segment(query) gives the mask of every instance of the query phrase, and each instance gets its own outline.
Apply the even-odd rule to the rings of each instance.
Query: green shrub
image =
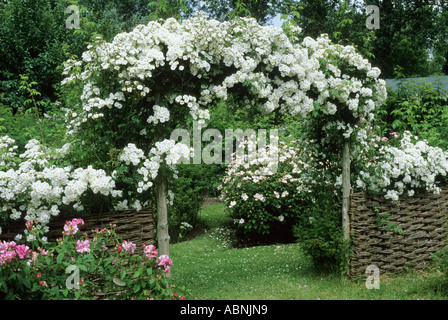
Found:
[[[398,90],[388,90],[388,97],[386,101],[378,111],[376,122],[381,128],[383,137],[392,132],[396,132],[401,134],[408,131],[422,139],[426,139],[430,145],[448,149],[448,92],[443,90],[435,84],[427,83],[420,83],[409,81],[404,81],[399,84]]]
[[[204,174],[206,170],[205,166],[197,165],[180,165],[178,168],[178,178],[174,179],[169,182],[169,194],[168,199],[170,203],[168,207],[169,231],[172,242],[176,242],[179,241],[184,233],[184,228],[186,224],[193,226],[197,223],[200,208],[209,188],[206,180]]]
[[[304,207],[299,220],[294,227],[294,234],[301,247],[312,259],[316,267],[321,270],[330,271],[341,271],[345,264],[346,250],[342,235],[342,222],[341,215],[342,209],[341,205],[342,201],[340,195],[334,193],[332,189],[324,187],[320,185],[313,188],[312,192],[308,194],[306,207]]]
[[[24,146],[32,139],[36,139],[46,146],[57,147],[62,146],[65,136],[64,113],[60,108],[59,104],[50,102],[48,98],[42,97],[40,92],[36,88],[37,82],[30,82],[27,75],[21,75],[20,90],[27,99],[24,102],[23,106],[14,112],[12,107],[0,103],[0,134],[6,134],[15,140],[20,152],[24,150]]]

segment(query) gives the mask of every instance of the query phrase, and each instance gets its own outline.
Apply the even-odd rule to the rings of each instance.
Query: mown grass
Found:
[[[317,272],[309,258],[302,252],[299,244],[278,244],[237,248],[232,247],[232,233],[228,226],[229,222],[223,210],[224,206],[219,204],[202,208],[200,215],[201,221],[209,230],[193,239],[172,245],[170,254],[174,262],[172,276],[177,286],[183,286],[190,290],[188,299],[217,300],[317,300],[339,300],[343,299],[356,300],[360,299],[367,300],[439,300],[448,298],[448,285],[441,274],[435,271],[416,272],[411,271],[397,275],[380,277],[380,289],[367,289],[364,280],[355,281],[333,274],[325,274]]]

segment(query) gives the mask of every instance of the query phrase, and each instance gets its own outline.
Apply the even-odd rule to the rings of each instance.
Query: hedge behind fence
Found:
[[[354,278],[365,276],[366,268],[370,265],[376,265],[381,273],[398,271],[408,267],[416,269],[421,269],[431,264],[432,258],[430,253],[434,253],[446,245],[447,231],[448,195],[448,188],[444,187],[439,195],[431,194],[422,194],[411,197],[401,196],[399,201],[394,202],[385,199],[383,195],[372,195],[361,193],[352,194],[350,208],[350,225],[352,244],[352,254],[350,262],[350,275]]]

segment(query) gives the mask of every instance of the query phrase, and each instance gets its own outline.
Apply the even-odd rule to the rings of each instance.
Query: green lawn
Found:
[[[200,219],[208,228],[207,232],[193,239],[172,245],[170,254],[174,263],[171,275],[177,286],[183,286],[191,291],[187,299],[200,299],[239,300],[246,299],[275,300],[302,300],[378,299],[399,300],[414,299],[447,299],[447,283],[443,284],[441,274],[434,272],[408,272],[404,274],[380,278],[380,289],[367,289],[364,281],[352,281],[345,278],[329,274],[320,274],[316,272],[309,258],[303,254],[299,244],[279,244],[232,249],[231,232],[227,227],[228,221],[223,209],[223,205],[218,204],[202,208]]]

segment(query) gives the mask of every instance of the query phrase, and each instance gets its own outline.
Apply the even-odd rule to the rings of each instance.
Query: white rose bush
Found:
[[[355,191],[360,191],[384,194],[385,198],[394,201],[399,200],[400,196],[404,194],[411,196],[418,192],[439,194],[441,185],[446,182],[448,167],[448,151],[440,148],[430,146],[426,140],[419,140],[417,136],[412,135],[409,131],[404,131],[402,138],[395,132],[390,133],[388,137],[381,137],[373,132],[371,127],[359,130],[358,135],[361,142],[354,155],[356,170],[354,187]]]
[[[58,166],[70,146],[66,144],[60,149],[51,150],[34,139],[30,140],[25,147],[25,152],[17,155],[15,141],[7,136],[2,136],[0,140],[0,154],[2,171],[0,171],[0,196],[2,200],[2,212],[3,218],[14,220],[20,219],[24,221],[24,232],[27,241],[35,240],[32,235],[28,235],[25,226],[25,221],[37,221],[37,228],[48,231],[48,224],[52,216],[58,216],[61,211],[81,212],[86,209],[84,205],[89,195],[99,195],[115,197],[120,197],[122,192],[116,189],[114,180],[101,169],[95,169],[90,166],[86,168],[73,168],[73,166]],[[23,234],[17,234],[16,239],[20,240]]]
[[[298,149],[294,141],[287,144],[281,140],[278,146],[272,145],[258,152],[266,154],[248,159],[248,154],[233,154],[232,161],[228,167],[221,184],[218,188],[221,192],[221,198],[226,204],[230,216],[246,239],[252,236],[261,235],[269,235],[271,242],[275,234],[282,234],[284,239],[288,237],[287,233],[291,231],[291,226],[298,214],[297,209],[302,205],[301,200],[308,191],[304,175],[308,165],[301,160],[303,150]],[[263,170],[266,166],[265,160],[269,159],[269,152],[278,153],[278,161],[275,172],[266,175]],[[254,142],[246,139],[242,144],[248,146]],[[289,233],[290,239],[293,234]]]

